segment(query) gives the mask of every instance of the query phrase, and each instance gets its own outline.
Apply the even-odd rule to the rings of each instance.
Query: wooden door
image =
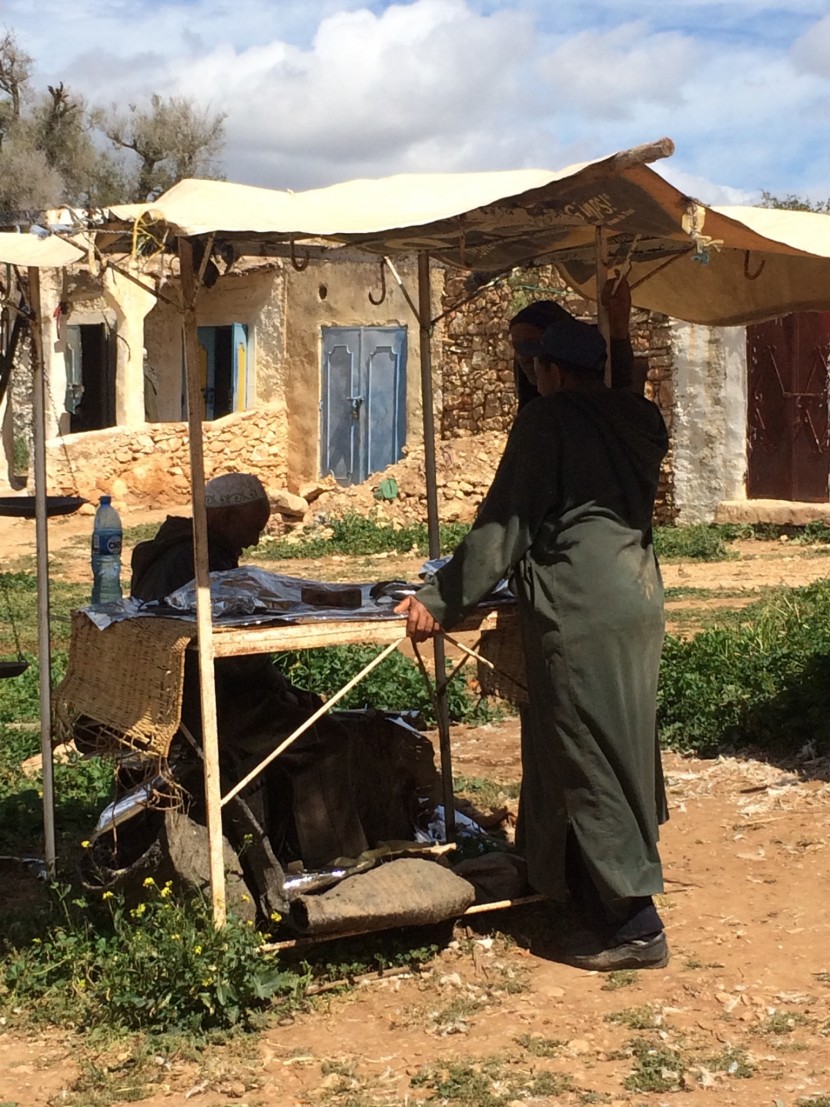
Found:
[[[830,313],[804,312],[747,327],[748,395],[748,456],[747,493],[750,498],[766,498],[815,502],[827,502],[830,473],[830,425],[828,419],[828,359],[830,355]]]

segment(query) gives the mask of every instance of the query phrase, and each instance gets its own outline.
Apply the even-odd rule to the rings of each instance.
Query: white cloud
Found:
[[[607,31],[584,31],[561,42],[536,65],[540,73],[550,84],[561,108],[575,111],[604,120],[629,118],[640,102],[677,107],[682,101],[681,90],[686,80],[693,72],[697,57],[697,45],[690,36],[676,33],[651,33],[643,22],[624,23]]]
[[[802,36],[793,44],[792,55],[794,63],[820,76],[830,77],[830,14],[811,27],[809,33]]]
[[[227,112],[225,170],[229,178],[298,189],[354,176],[373,176],[402,171],[562,166],[670,134],[679,151],[659,171],[686,177],[719,197],[760,191],[830,193],[830,71],[830,20],[822,0],[641,0],[635,11],[629,0],[583,0],[578,6],[546,0],[360,0],[122,0],[0,0],[0,22],[17,30],[22,44],[38,59],[38,86],[61,79],[95,104],[126,103],[154,92],[192,95],[202,106]]]

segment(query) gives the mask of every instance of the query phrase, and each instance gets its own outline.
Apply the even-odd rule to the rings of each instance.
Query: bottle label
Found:
[[[93,534],[92,545],[92,551],[93,555],[110,556],[120,556],[122,548],[122,536],[121,532],[100,532]]]

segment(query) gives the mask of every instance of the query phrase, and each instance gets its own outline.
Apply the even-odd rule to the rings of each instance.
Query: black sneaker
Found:
[[[568,963],[575,967],[590,971],[613,971],[627,969],[653,969],[666,967],[669,959],[669,950],[665,932],[662,931],[656,935],[643,939],[636,939],[606,948],[599,946],[595,949],[581,953],[571,953],[568,957]]]

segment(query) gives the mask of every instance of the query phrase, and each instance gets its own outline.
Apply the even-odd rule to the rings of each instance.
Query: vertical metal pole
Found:
[[[226,922],[226,895],[224,870],[218,735],[214,670],[214,647],[210,593],[208,543],[204,485],[205,481],[198,344],[195,308],[196,287],[191,241],[180,237],[178,245],[183,306],[184,344],[187,390],[189,445],[191,472],[195,573],[196,585],[198,662],[202,721],[202,733],[211,891],[214,925],[220,929]]]
[[[33,377],[33,442],[35,489],[36,527],[37,603],[40,719],[43,790],[43,811],[45,862],[50,875],[55,876],[56,852],[54,789],[54,767],[52,749],[51,658],[50,601],[48,558],[48,533],[46,503],[46,473],[45,428],[46,406],[39,270],[31,266],[28,270],[28,289]]]
[[[608,238],[607,229],[602,226],[596,226],[595,232],[596,270],[597,310],[598,327],[606,343],[606,352],[605,383],[607,387],[611,387],[610,322],[607,308],[603,301],[603,292],[608,278],[607,263]]]
[[[427,250],[418,253],[418,296],[420,328],[420,352],[425,472],[427,503],[427,514],[430,558],[440,557],[440,523],[438,511],[434,410],[431,349],[432,325],[430,271],[430,258]],[[455,810],[453,786],[452,762],[447,690],[440,687],[446,676],[445,646],[442,636],[433,640],[436,684],[438,688],[437,706],[442,782],[442,792],[447,840],[452,841],[455,837]]]

